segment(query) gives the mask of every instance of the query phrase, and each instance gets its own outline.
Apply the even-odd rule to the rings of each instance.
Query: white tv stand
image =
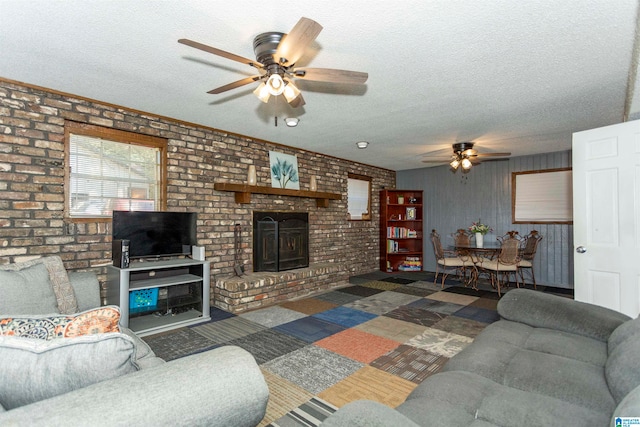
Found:
[[[113,266],[107,266],[107,291],[106,300],[107,304],[120,306],[121,315],[121,325],[129,328],[141,336],[148,335],[210,320],[210,262],[185,258],[168,260],[136,262],[132,262],[128,268],[120,268]],[[154,294],[157,287],[157,304],[138,307],[130,305],[130,292],[149,290]]]

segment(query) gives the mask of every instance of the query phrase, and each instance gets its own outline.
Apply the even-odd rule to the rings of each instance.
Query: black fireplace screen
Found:
[[[253,221],[253,265],[254,271],[282,271],[305,267],[309,266],[309,241],[308,214],[295,212],[254,212]]]

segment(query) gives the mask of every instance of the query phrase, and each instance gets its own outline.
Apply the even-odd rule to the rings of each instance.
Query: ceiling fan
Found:
[[[322,30],[322,26],[313,20],[302,17],[288,34],[277,32],[268,32],[259,34],[254,38],[253,45],[256,60],[250,59],[194,41],[187,39],[179,39],[178,42],[231,60],[243,63],[258,69],[259,74],[236,81],[208,91],[208,93],[217,94],[249,84],[257,81],[261,82],[254,93],[260,100],[266,103],[271,96],[283,95],[289,104],[295,108],[306,104],[299,90],[293,83],[293,79],[299,79],[334,83],[361,84],[365,83],[368,77],[368,73],[352,71],[321,68],[295,68],[295,64],[304,53],[307,46],[311,44]]]
[[[474,164],[478,164],[482,162],[481,158],[488,157],[507,157],[512,154],[507,152],[499,153],[479,153],[474,148],[474,142],[461,142],[452,144],[453,151],[453,155],[448,157],[433,157],[422,161],[425,163],[441,163],[448,161],[452,169],[456,170],[460,167],[462,167],[463,171],[468,171]]]

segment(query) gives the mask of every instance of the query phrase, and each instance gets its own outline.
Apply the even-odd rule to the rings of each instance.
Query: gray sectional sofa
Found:
[[[119,331],[93,332],[86,334],[87,329],[111,328],[110,320],[118,324],[117,307],[100,307],[99,283],[93,273],[67,273],[59,257],[45,257],[23,263],[0,266],[0,426],[181,426],[256,426],[264,417],[269,394],[265,380],[253,356],[239,347],[227,346],[167,362],[157,357],[145,342],[128,329],[119,327]]]
[[[449,361],[441,372],[428,378],[412,392],[402,404],[394,409],[369,401],[357,401],[344,406],[324,421],[323,427],[342,426],[543,426],[615,426],[617,417],[640,417],[640,321],[608,309],[526,289],[514,289],[504,295],[497,306],[501,320],[490,325],[468,346]]]

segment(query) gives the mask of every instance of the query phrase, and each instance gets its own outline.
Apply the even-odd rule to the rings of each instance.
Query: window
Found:
[[[347,193],[348,199],[348,212],[350,220],[371,220],[371,215],[370,209],[371,207],[370,199],[371,189],[371,178],[366,176],[359,175],[348,173],[348,189]]]
[[[66,172],[65,177],[65,217],[72,219],[93,218],[111,219],[113,210],[142,210],[149,211],[166,209],[166,181],[165,177],[167,141],[161,138],[83,124],[68,122],[65,127]]]
[[[512,220],[513,224],[528,223],[572,224],[572,170],[567,168],[553,169],[512,173]]]

